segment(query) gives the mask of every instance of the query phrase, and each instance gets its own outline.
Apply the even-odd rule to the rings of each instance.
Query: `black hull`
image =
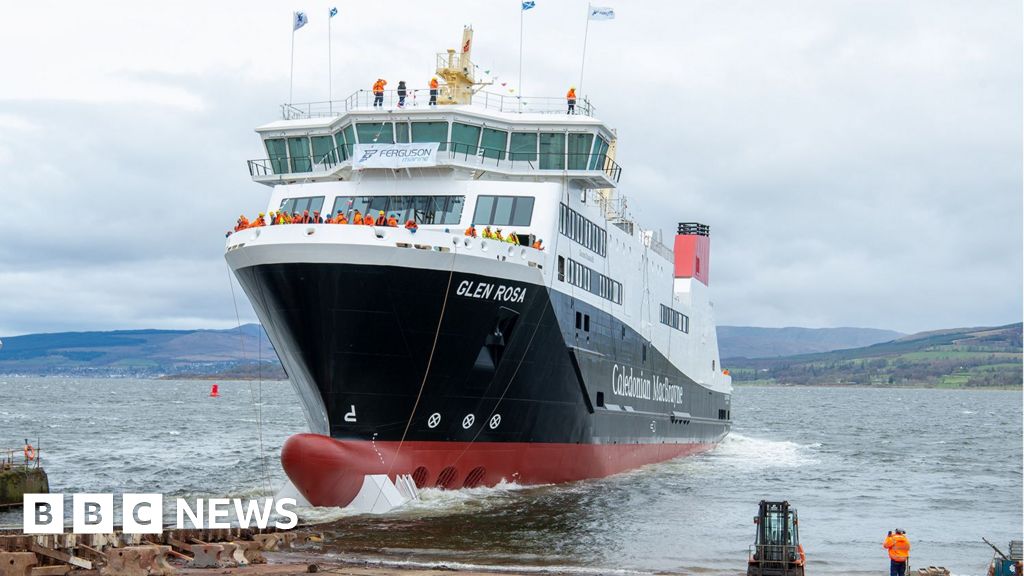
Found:
[[[251,266],[235,270],[296,384],[310,388],[300,393],[321,398],[332,439],[350,440],[405,441],[442,442],[488,442],[583,444],[714,444],[728,432],[729,395],[698,385],[674,366],[637,333],[605,311],[541,285],[443,270],[348,264],[292,263]],[[614,392],[612,375],[632,374],[639,383],[628,397]],[[589,331],[576,328],[576,312],[589,317]]]

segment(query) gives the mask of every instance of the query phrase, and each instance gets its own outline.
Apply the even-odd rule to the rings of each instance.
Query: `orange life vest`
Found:
[[[570,89],[567,94],[567,99],[571,100],[575,100],[576,96],[575,89]]]
[[[437,89],[439,85],[436,79],[432,79],[430,82],[429,86],[431,90],[435,90]]]

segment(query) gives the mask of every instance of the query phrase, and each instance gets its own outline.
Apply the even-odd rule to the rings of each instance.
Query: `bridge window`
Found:
[[[334,150],[334,144],[331,136],[313,136],[311,140],[313,155],[313,160],[314,164],[332,164],[336,163],[336,156]]]
[[[539,142],[540,148],[540,169],[553,169],[560,170],[565,169],[565,133],[541,133]]]
[[[535,162],[537,159],[537,133],[512,133],[510,143],[510,159],[513,161],[524,161]]]
[[[292,173],[310,172],[311,168],[309,142],[308,138],[303,137],[301,138],[287,138]]]
[[[590,160],[589,170],[603,170],[605,166],[606,156],[609,146],[608,142],[599,137],[595,143],[593,155]]]
[[[473,225],[520,226],[530,226],[534,204],[534,197],[496,196],[479,196],[477,202],[473,220]]]
[[[273,171],[276,174],[288,173],[287,151],[286,144],[284,139],[268,139],[264,141],[268,152],[268,156],[271,162]]]
[[[351,157],[354,152],[354,146],[356,142],[354,127],[350,124],[345,126],[339,134],[344,136],[345,145],[344,150],[345,154],[344,158],[346,159]]]
[[[315,212],[321,210],[324,202],[324,196],[310,197],[292,198],[284,199],[279,210],[290,214],[297,213],[301,215],[304,211],[308,211],[311,215]]]
[[[593,134],[570,134],[568,141],[568,168],[571,170],[583,170],[587,169],[588,158],[592,147]]]
[[[454,225],[460,222],[465,200],[465,196],[339,196],[335,200],[331,214],[335,214],[340,210],[344,212],[348,218],[352,218],[355,210],[359,210],[361,214],[369,214],[375,218],[382,209],[388,216],[395,214],[400,223],[411,219],[420,224],[441,224]]]
[[[448,132],[448,122],[412,122],[412,142],[417,143],[429,143],[436,142],[440,143],[439,150],[447,150]]]
[[[370,143],[390,144],[394,142],[394,138],[392,124],[388,122],[375,123],[356,123],[356,131],[359,143],[365,144]]]
[[[507,140],[508,132],[489,128],[483,128],[480,146],[483,148],[483,157],[501,160],[505,160],[505,151],[507,147]]]
[[[452,137],[453,151],[457,153],[462,153],[470,155],[476,155],[478,143],[480,138],[481,127],[457,122],[453,122],[452,127]]]
[[[409,143],[410,139],[409,124],[406,122],[395,122],[395,141],[398,143]]]

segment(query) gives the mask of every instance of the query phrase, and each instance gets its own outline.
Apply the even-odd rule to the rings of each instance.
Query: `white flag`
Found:
[[[307,15],[303,12],[294,12],[293,23],[293,31],[295,31],[306,25],[308,21]]]
[[[611,20],[615,18],[615,13],[613,8],[609,7],[599,7],[589,6],[589,20]]]

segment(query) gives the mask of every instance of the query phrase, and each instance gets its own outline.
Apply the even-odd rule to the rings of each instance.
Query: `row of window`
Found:
[[[349,159],[356,143],[415,143],[438,142],[442,151],[451,143],[453,153],[499,160],[537,162],[540,169],[600,170],[605,168],[609,143],[591,133],[537,132],[513,132],[458,122],[434,121],[410,122],[359,122],[347,125],[335,134],[307,137],[269,138],[264,141],[274,173],[301,173]]]
[[[622,284],[573,260],[558,256],[558,276],[560,280],[578,287],[617,304],[622,304]]]
[[[473,225],[514,226],[530,226],[534,204],[534,197],[500,196],[478,196],[473,219]]]
[[[560,204],[559,221],[559,232],[592,251],[601,256],[606,256],[607,242],[607,231],[564,204]]]
[[[335,200],[331,214],[336,214],[340,210],[345,212],[347,218],[351,219],[356,209],[362,214],[369,214],[376,217],[381,210],[388,216],[394,214],[400,223],[412,220],[419,224],[434,224],[457,225],[461,220],[465,200],[465,196],[339,196]]]
[[[662,304],[661,307],[661,323],[665,324],[685,333],[689,333],[689,318],[688,316],[677,311]]]

